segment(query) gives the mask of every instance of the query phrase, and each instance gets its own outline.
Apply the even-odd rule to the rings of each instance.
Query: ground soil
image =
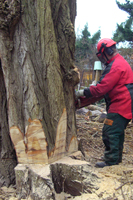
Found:
[[[102,160],[101,157],[103,156],[104,152],[104,145],[102,141],[102,133],[103,123],[100,123],[94,119],[93,118],[93,122],[88,115],[89,114],[82,113],[81,114],[77,114],[77,124],[78,140],[80,141],[81,145],[81,151],[88,156],[88,161],[90,161],[92,165],[95,165],[96,162]],[[133,123],[130,122],[127,127],[125,131],[125,138],[124,147],[122,164],[125,166],[126,165],[133,165]]]
[[[97,162],[104,161],[100,158],[104,155],[104,145],[102,141],[102,134],[103,122],[99,124],[99,118],[90,116],[90,112],[84,113],[81,108],[81,111],[78,111],[76,116],[77,120],[78,139],[80,144],[80,149],[84,155],[87,161],[91,163],[92,167],[93,165],[95,170],[104,177],[99,191],[98,194],[99,199],[114,200],[132,200],[133,198],[133,125],[132,121],[130,122],[129,123],[125,131],[125,139],[124,146],[122,163],[118,165],[111,166],[100,169],[101,168],[95,168],[95,163]]]

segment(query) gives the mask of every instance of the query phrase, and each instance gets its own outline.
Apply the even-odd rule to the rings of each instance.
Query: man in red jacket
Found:
[[[84,95],[87,98],[95,98],[96,100],[100,97],[104,96],[106,104],[107,116],[104,122],[102,137],[105,147],[104,158],[104,162],[97,162],[95,166],[98,167],[102,167],[119,164],[122,160],[122,156],[124,139],[124,130],[132,118],[133,114],[133,74],[132,70],[130,66],[127,62],[118,52],[116,48],[116,42],[111,39],[105,38],[99,41],[97,45],[97,49],[98,51],[97,56],[101,62],[105,64],[106,67],[101,76],[99,81],[96,86],[91,86],[83,90],[77,91],[75,95],[77,99]]]

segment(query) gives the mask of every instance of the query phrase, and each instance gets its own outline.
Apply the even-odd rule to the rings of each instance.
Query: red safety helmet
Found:
[[[97,45],[97,49],[99,53],[100,49],[101,49],[101,52],[103,52],[104,51],[104,45],[107,47],[110,47],[117,43],[111,39],[108,38],[104,38],[100,40]],[[103,49],[102,46],[103,46]],[[105,44],[103,45],[103,44]],[[101,48],[102,48],[102,49]]]
[[[97,47],[98,53],[96,53],[96,54],[100,61],[104,63],[105,65],[106,61],[107,60],[108,60],[105,54],[104,53],[104,50],[106,50],[106,53],[109,55],[113,55],[114,52],[113,52],[112,48],[108,48],[116,44],[116,42],[111,39],[107,38],[104,38],[102,39],[98,42]],[[106,58],[107,59],[104,58],[105,56]],[[103,57],[103,53],[104,55]]]

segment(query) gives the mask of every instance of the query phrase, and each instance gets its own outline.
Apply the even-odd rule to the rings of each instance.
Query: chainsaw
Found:
[[[80,97],[77,101],[76,99],[75,104],[76,109],[81,109],[79,108],[85,107],[91,104],[95,103],[95,102],[100,100],[103,99],[103,95],[102,97],[93,97],[87,98],[84,96]]]

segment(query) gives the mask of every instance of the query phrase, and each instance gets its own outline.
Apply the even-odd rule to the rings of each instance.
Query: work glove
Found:
[[[92,86],[96,86],[96,81],[95,80],[89,85]]]
[[[75,89],[75,99],[77,100],[82,96],[84,96],[84,90],[80,90],[76,91]]]

